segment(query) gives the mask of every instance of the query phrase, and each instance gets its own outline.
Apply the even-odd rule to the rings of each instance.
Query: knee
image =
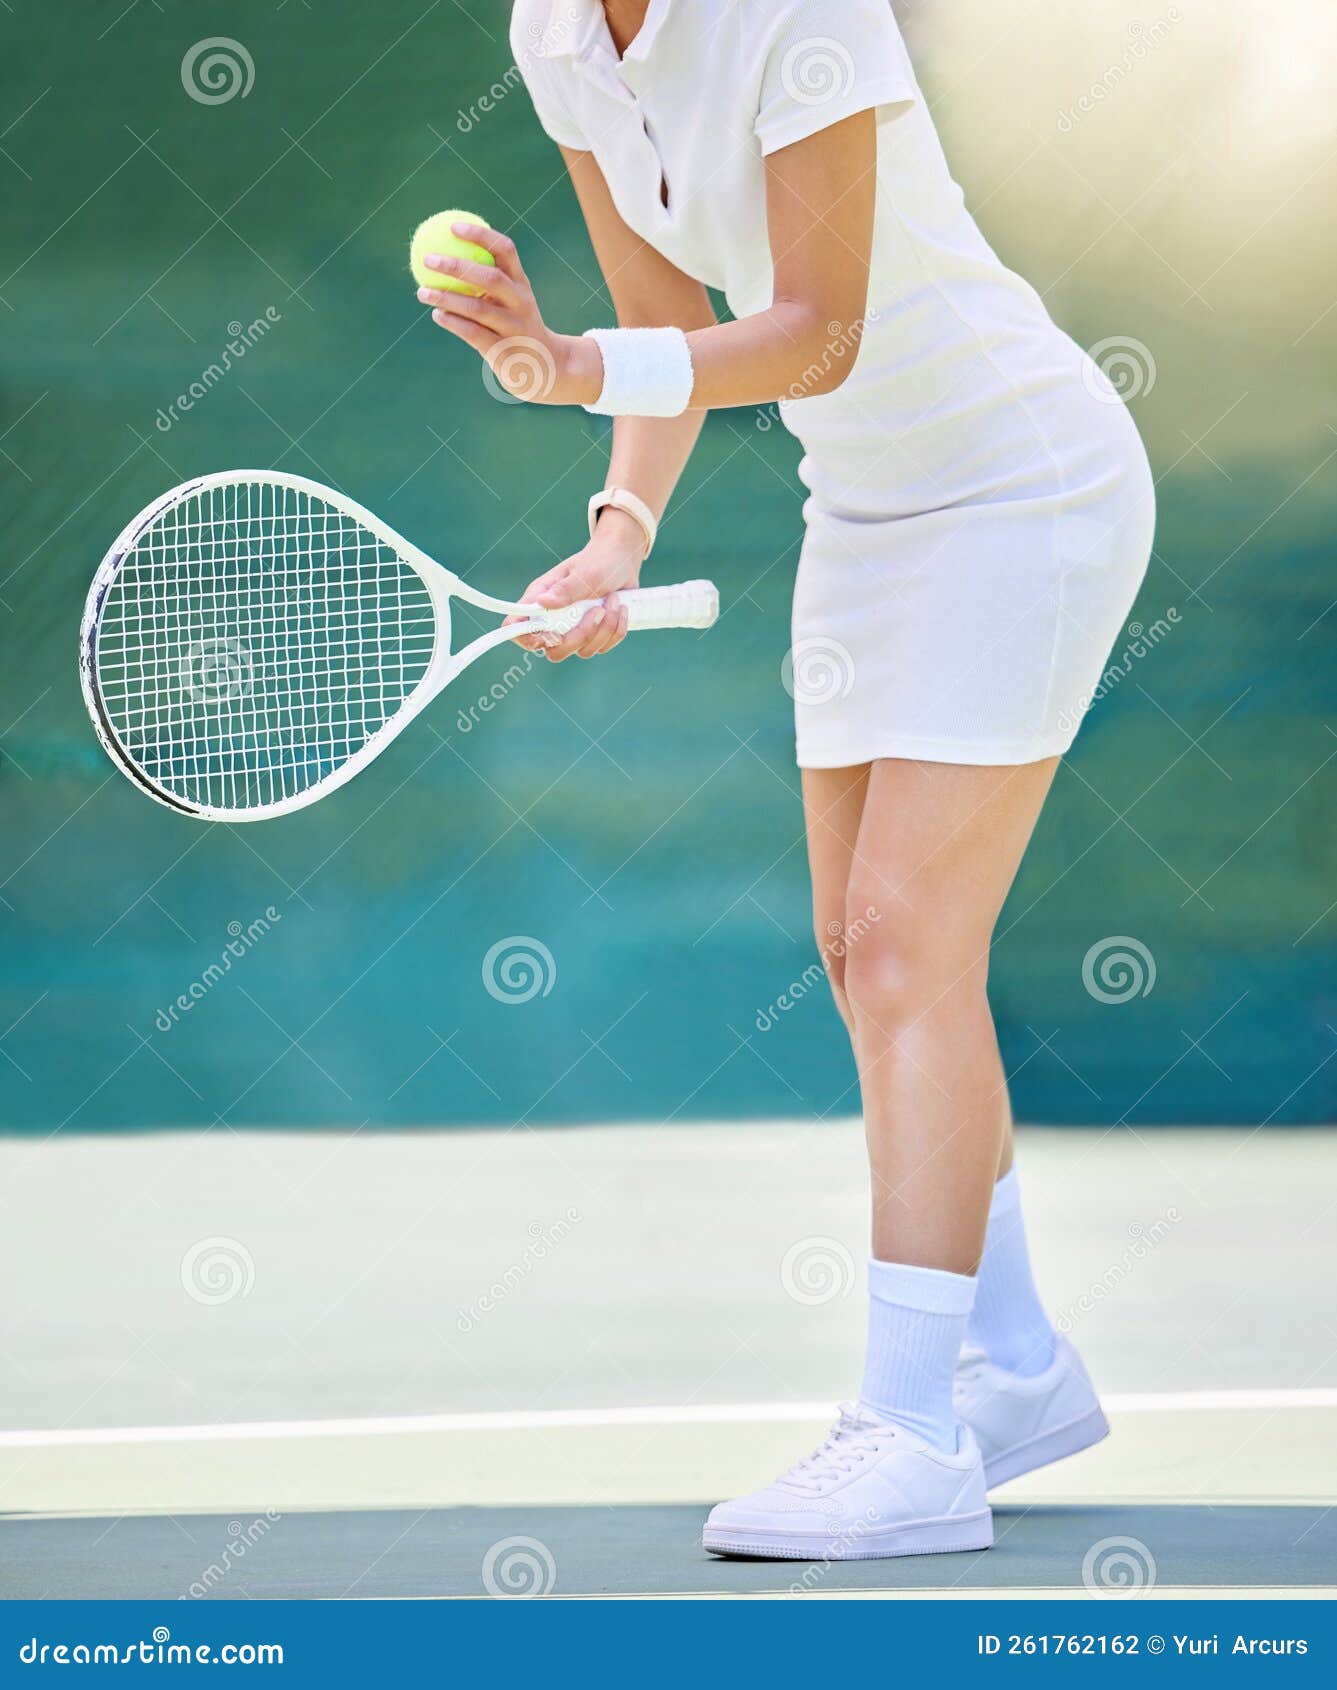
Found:
[[[845,922],[839,918],[823,919],[816,917],[814,924],[814,933],[819,957],[838,1005],[842,1004],[845,997],[846,948],[845,943]]]
[[[887,1032],[916,1022],[945,1004],[957,1007],[974,996],[984,997],[988,967],[988,934],[973,934],[946,911],[880,907],[872,902],[852,899],[843,924],[842,986],[855,1015],[865,1015]]]

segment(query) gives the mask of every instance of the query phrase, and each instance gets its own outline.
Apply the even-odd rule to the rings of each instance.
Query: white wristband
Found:
[[[690,351],[685,334],[680,328],[593,329],[585,332],[599,346],[603,367],[603,387],[597,400],[583,407],[592,414],[670,417],[682,414],[690,403],[694,379]]]
[[[588,503],[588,518],[590,537],[594,536],[600,512],[607,507],[619,509],[633,518],[643,530],[645,538],[643,560],[648,558],[653,548],[657,535],[657,521],[650,507],[635,494],[624,488],[615,487],[605,489],[592,496]]]

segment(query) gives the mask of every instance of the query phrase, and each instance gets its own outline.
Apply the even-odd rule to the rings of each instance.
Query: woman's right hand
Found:
[[[578,625],[565,636],[537,633],[517,637],[516,643],[532,651],[541,651],[551,662],[560,662],[571,656],[590,658],[605,653],[621,642],[627,632],[627,612],[616,600],[617,591],[637,587],[645,546],[645,533],[635,519],[613,507],[604,507],[589,544],[532,582],[520,598],[553,610],[584,599],[597,598],[603,601],[601,608],[588,612]],[[521,616],[511,616],[507,624],[523,620]]]

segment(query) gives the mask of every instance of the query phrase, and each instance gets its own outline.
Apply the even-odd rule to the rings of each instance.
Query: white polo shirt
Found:
[[[863,109],[877,112],[877,193],[864,333],[853,372],[832,394],[795,397],[782,405],[783,421],[809,450],[803,478],[828,505],[852,493],[845,471],[858,445],[904,440],[890,481],[896,501],[878,514],[896,515],[979,495],[981,452],[1000,480],[1033,468],[1036,432],[1027,397],[1077,380],[1080,353],[1054,325],[1032,287],[1002,264],[980,234],[952,178],[887,0],[651,0],[643,27],[619,61],[598,0],[517,0],[510,40],[540,121],[560,145],[593,152],[626,224],[686,273],[723,292],[736,317],[765,310],[774,296],[766,207],[766,156]]]
[[[771,301],[772,273],[765,214],[764,156],[870,106],[889,119],[916,99],[915,80],[886,0],[650,0],[644,25],[619,61],[598,0],[519,0],[512,14],[511,47],[543,128],[559,145],[594,152],[626,224],[686,273],[724,292],[736,316],[764,309]]]

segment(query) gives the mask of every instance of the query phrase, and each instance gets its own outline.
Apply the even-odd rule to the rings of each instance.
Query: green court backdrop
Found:
[[[515,234],[550,322],[574,331],[611,317],[568,185],[511,69],[503,6],[458,1],[21,4],[4,9],[0,412],[5,542],[0,565],[0,1125],[26,1133],[165,1126],[462,1125],[854,1112],[853,1070],[816,966],[783,662],[801,522],[796,445],[765,411],[713,414],[665,527],[653,578],[714,575],[727,608],[712,633],[647,636],[604,662],[551,669],[503,653],[483,662],[348,790],[292,819],[245,827],[194,824],[138,797],[96,746],[79,697],[75,639],[88,578],[122,523],[166,486],[229,465],[282,467],[341,487],[490,592],[510,593],[581,542],[586,496],[601,483],[606,425],[581,413],[511,405],[488,393],[475,358],[430,326],[405,274],[407,234],[427,212],[462,203]],[[1330,118],[1283,79],[1257,87],[1256,40],[1287,25],[1248,4],[1228,29],[1212,7],[1187,2],[1132,36],[1123,8],[1097,3],[1053,23],[1048,6],[962,3],[903,11],[910,44],[967,197],[999,251],[1037,283],[1064,327],[1120,370],[1160,481],[1158,550],[1109,684],[1065,766],[1001,926],[992,986],[1019,1116],[1047,1122],[1263,1122],[1331,1119],[1337,1082],[1333,953],[1334,551],[1337,499]]]

